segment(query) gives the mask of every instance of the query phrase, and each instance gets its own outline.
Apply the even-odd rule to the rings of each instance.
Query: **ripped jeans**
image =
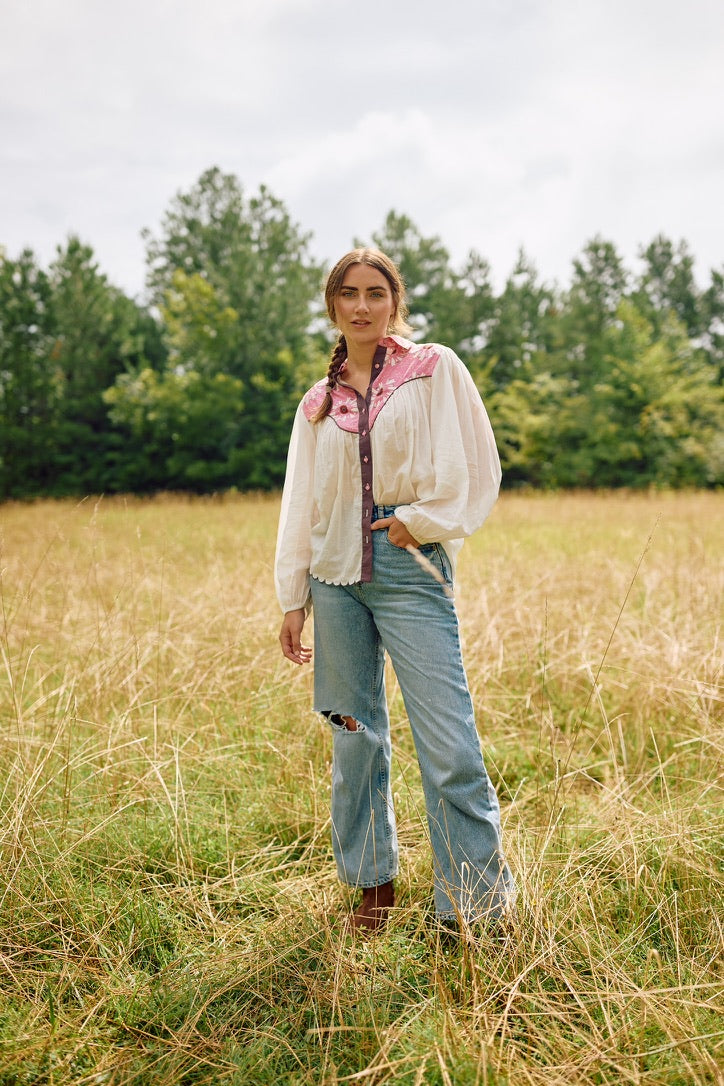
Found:
[[[340,880],[355,887],[373,887],[392,880],[398,874],[398,845],[391,787],[391,746],[384,673],[386,651],[389,655],[401,689],[414,740],[420,769],[433,854],[435,911],[438,917],[497,918],[512,903],[515,891],[512,876],[502,852],[499,802],[484,765],[461,653],[457,616],[453,603],[439,583],[406,551],[391,544],[384,528],[373,533],[373,578],[370,584],[331,585],[312,578],[315,639],[314,708],[328,719],[333,730],[332,802],[332,844]],[[419,548],[450,584],[450,563],[441,544],[431,544]],[[378,507],[375,520],[393,514],[391,507]],[[358,730],[346,728],[343,717],[353,717]]]

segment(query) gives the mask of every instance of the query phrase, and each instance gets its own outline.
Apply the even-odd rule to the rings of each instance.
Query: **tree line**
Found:
[[[144,303],[130,298],[102,274],[91,247],[72,235],[45,269],[30,249],[13,258],[0,250],[0,499],[95,493],[272,489],[283,480],[287,442],[298,397],[326,371],[331,333],[320,301],[324,270],[310,255],[310,236],[293,223],[284,205],[265,188],[248,197],[238,178],[213,168],[173,199],[156,233],[146,230],[147,288]],[[452,345],[469,368],[490,410],[507,486],[578,487],[718,486],[724,478],[724,269],[712,270],[706,287],[696,284],[693,258],[685,242],[658,236],[639,251],[639,270],[632,274],[611,242],[595,236],[573,262],[569,286],[545,283],[523,251],[501,290],[494,290],[490,264],[475,250],[456,268],[440,237],[426,237],[407,216],[391,210],[372,241],[391,255],[405,276],[415,338]]]

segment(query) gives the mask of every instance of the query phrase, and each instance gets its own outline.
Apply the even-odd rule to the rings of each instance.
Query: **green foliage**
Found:
[[[212,489],[234,486],[238,476],[238,446],[244,410],[244,385],[239,379],[223,373],[206,374],[195,371],[157,373],[148,367],[139,373],[122,375],[105,394],[112,422],[129,436],[136,454],[133,459],[126,454],[119,458],[114,479],[115,489],[139,492],[167,489],[178,489],[202,492]]]
[[[319,294],[321,271],[308,254],[309,239],[291,220],[283,204],[262,186],[256,197],[246,198],[237,178],[215,168],[206,171],[188,192],[177,195],[164,217],[158,238],[147,231],[148,283],[152,303],[166,310],[181,287],[198,291],[197,275],[209,283],[214,292],[205,298],[222,313],[229,306],[237,315],[237,321],[224,329],[226,350],[215,355],[218,364],[231,374],[245,380],[252,374],[262,372],[267,362],[286,350],[295,355],[305,344],[311,302]],[[190,337],[199,314],[191,299],[187,313],[177,308],[173,335],[179,335],[186,320],[191,324]],[[187,279],[177,279],[180,270]]]
[[[711,274],[711,282],[709,287],[701,296],[700,303],[703,315],[704,332],[701,338],[702,346],[706,353],[715,374],[719,382],[724,381],[724,270],[714,269]]]
[[[696,338],[704,331],[706,319],[701,295],[695,283],[693,271],[694,261],[684,240],[675,247],[671,240],[659,234],[640,254],[645,266],[638,280],[634,298],[639,308],[656,331],[660,332],[669,315],[673,315],[685,329],[689,337]]]
[[[580,376],[550,372],[555,356],[539,353],[529,360],[524,373],[490,398],[489,404],[504,467],[511,482],[528,482],[549,487],[682,486],[708,486],[724,480],[721,434],[724,430],[724,395],[701,351],[694,350],[684,328],[671,316],[659,337],[632,301],[622,301],[596,341],[598,364],[596,370],[575,369]]]
[[[424,237],[409,217],[390,211],[381,231],[373,235],[372,242],[393,258],[399,268],[406,286],[411,322],[418,340],[446,343],[452,347],[469,363],[479,344],[481,335],[493,315],[495,307],[488,263],[475,251],[471,250],[459,274],[451,267],[449,253],[438,237]]]
[[[0,497],[180,489],[200,492],[275,488],[282,482],[292,417],[299,397],[326,370],[328,341],[319,328],[321,269],[309,255],[309,240],[266,187],[248,197],[237,178],[214,167],[172,200],[156,234],[146,230],[149,310],[124,295],[100,272],[91,248],[72,236],[46,272],[28,250],[14,260],[0,254]],[[494,292],[489,263],[473,250],[457,268],[439,236],[425,236],[408,216],[391,210],[371,240],[394,258],[405,278],[415,339],[450,344],[467,364],[489,408],[501,454],[505,486],[579,487],[720,486],[724,480],[722,385],[724,374],[724,271],[713,269],[708,287],[698,287],[688,246],[659,235],[640,250],[637,274],[628,270],[613,243],[596,235],[574,260],[569,288],[543,282],[523,249],[499,293]]]
[[[112,481],[110,471],[116,448],[115,436],[109,424],[103,393],[121,373],[128,372],[144,357],[144,339],[137,306],[109,283],[99,270],[90,247],[71,237],[50,268],[55,339],[52,354],[56,399],[54,447],[55,494],[103,492]]]
[[[198,273],[190,275],[179,268],[173,274],[161,313],[169,346],[169,365],[184,371],[194,371],[208,375],[223,373],[239,333],[239,315],[234,309],[224,303],[215,287]]]
[[[372,236],[373,244],[388,254],[399,268],[406,286],[410,311],[410,321],[420,339],[428,341],[437,341],[441,339],[440,324],[444,322],[444,312],[450,296],[455,290],[455,283],[449,260],[449,254],[438,237],[425,238],[409,217],[390,211],[385,220],[382,230]]]
[[[53,344],[53,322],[51,310],[51,289],[47,274],[39,268],[31,251],[25,249],[16,260],[9,259],[0,250],[0,498],[42,493],[51,485],[52,479],[49,450],[55,389],[51,359]]]
[[[152,317],[110,284],[95,263],[91,249],[72,236],[46,273],[39,268],[32,253],[26,250],[16,261],[0,258],[0,497],[21,497],[42,494],[83,494],[112,488],[111,466],[117,454],[117,436],[110,425],[103,394],[119,374],[145,363],[147,342],[152,356],[159,360],[160,349]]]
[[[161,310],[169,349],[169,365],[175,371],[206,377],[192,388],[199,401],[198,414],[208,421],[206,444],[199,447],[210,461],[205,472],[194,454],[192,475],[198,486],[213,489],[233,485],[241,489],[278,486],[283,477],[286,449],[296,402],[303,389],[299,373],[307,373],[312,344],[308,331],[312,304],[320,291],[321,271],[308,255],[309,238],[293,224],[283,204],[262,187],[258,195],[247,200],[237,178],[212,168],[203,174],[189,192],[178,194],[164,218],[159,238],[147,233],[150,295]],[[238,380],[244,391],[243,411],[238,395],[232,400],[239,414],[234,423],[214,422],[218,386],[210,378],[224,376]],[[174,388],[176,377],[168,375],[167,384]],[[182,477],[189,477],[190,465],[184,466]],[[166,485],[175,486],[176,471]],[[180,463],[177,454],[170,461]]]
[[[510,383],[521,378],[530,367],[531,360],[538,354],[552,352],[561,333],[556,327],[557,315],[555,294],[552,288],[539,282],[535,267],[521,249],[513,270],[495,303],[492,315],[476,357],[470,366],[474,376],[482,367],[488,375],[482,389],[505,389]]]
[[[658,336],[649,321],[637,310],[633,302],[620,303],[616,323],[605,336],[607,381],[593,387],[591,400],[600,414],[601,424],[592,430],[603,485],[628,485],[699,486],[724,481],[721,440],[724,429],[724,396],[701,352],[694,349],[684,327],[672,314],[663,322]],[[599,432],[610,440],[597,440]]]

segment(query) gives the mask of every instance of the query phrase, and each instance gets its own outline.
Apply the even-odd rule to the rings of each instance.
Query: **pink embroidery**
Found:
[[[398,336],[388,336],[380,342],[388,349],[384,367],[374,383],[370,406],[369,421],[370,428],[393,393],[408,381],[431,376],[440,357],[438,347],[430,344],[417,345]],[[357,398],[353,389],[339,385],[333,390],[330,416],[341,429],[355,433],[359,432]],[[310,420],[322,404],[327,390],[326,379],[322,379],[309,390],[303,400],[303,410],[306,418]]]

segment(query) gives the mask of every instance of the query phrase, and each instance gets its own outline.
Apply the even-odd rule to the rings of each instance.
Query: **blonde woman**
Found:
[[[279,640],[285,657],[300,666],[313,658],[301,635],[311,605],[314,613],[314,707],[333,729],[332,843],[340,880],[363,891],[350,922],[355,929],[373,933],[384,924],[394,903],[394,879],[398,871],[398,845],[391,787],[391,742],[384,681],[385,657],[389,655],[401,689],[418,756],[433,854],[435,913],[446,925],[498,919],[510,907],[514,892],[512,876],[503,855],[498,800],[485,768],[461,654],[457,617],[451,592],[456,559],[464,538],[480,527],[497,499],[501,467],[486,411],[468,371],[449,347],[410,342],[403,282],[394,263],[381,251],[364,248],[347,253],[329,273],[325,294],[329,317],[340,333],[325,378],[312,387],[299,404],[291,437],[277,543],[276,588],[284,616]]]

